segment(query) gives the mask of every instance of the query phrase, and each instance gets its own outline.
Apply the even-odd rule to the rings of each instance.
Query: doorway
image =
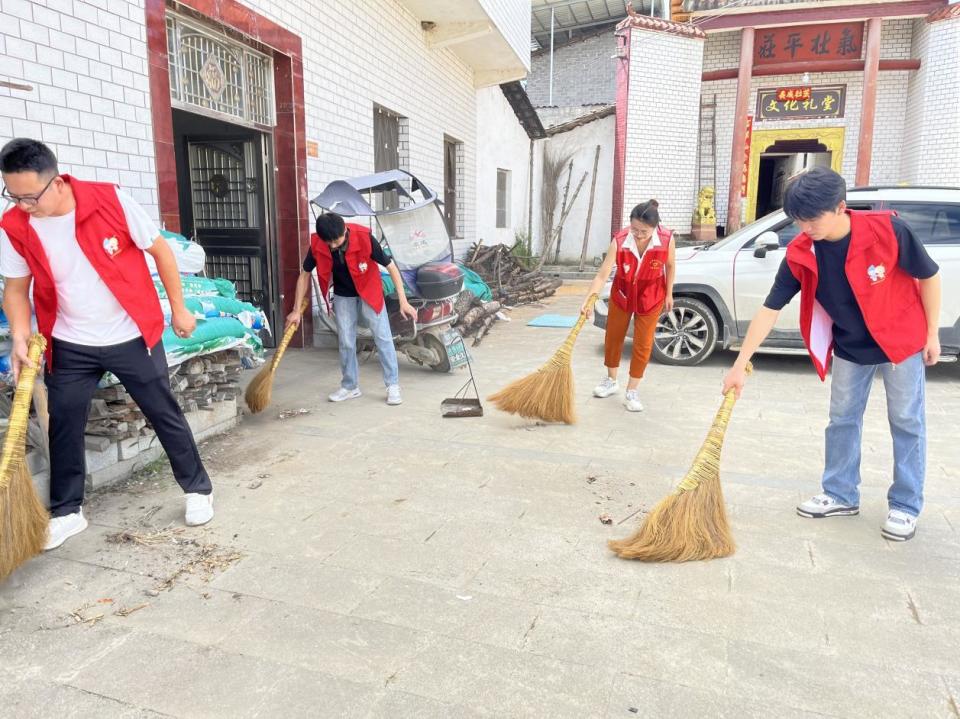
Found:
[[[236,285],[238,298],[261,307],[275,328],[280,326],[275,244],[271,239],[273,226],[268,187],[271,138],[269,134],[178,109],[173,109],[173,128],[181,226],[182,233],[200,244],[206,252],[206,271],[208,276],[228,279]]]
[[[746,222],[750,222],[782,206],[782,193],[787,180],[800,169],[816,166],[827,166],[840,173],[842,168],[845,127],[826,128],[800,128],[777,130],[754,130],[751,139],[748,170],[748,184],[746,200]]]
[[[831,167],[831,152],[826,146],[814,139],[807,140],[785,140],[776,142],[760,155],[759,162],[755,217],[759,218],[783,207],[783,197],[787,184],[792,177],[801,172],[818,166]]]

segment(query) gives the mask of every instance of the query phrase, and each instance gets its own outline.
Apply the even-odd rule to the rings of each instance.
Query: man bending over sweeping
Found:
[[[746,364],[773,328],[780,310],[799,292],[801,334],[820,378],[824,379],[833,357],[829,422],[825,434],[825,467],[822,478],[822,492],[796,507],[800,517],[817,518],[858,515],[863,416],[874,377],[879,370],[884,380],[894,455],[893,483],[887,494],[889,513],[880,533],[889,540],[904,541],[913,538],[922,507],[926,464],[925,365],[936,364],[940,354],[938,325],[941,297],[939,269],[906,223],[889,212],[848,210],[845,203],[846,186],[842,176],[826,168],[814,168],[790,182],[784,197],[784,212],[798,223],[801,233],[790,242],[769,295],[753,319],[736,362],[723,381],[723,391],[735,389],[738,397],[744,385]]]
[[[32,284],[38,329],[48,340],[46,384],[49,395],[50,487],[51,520],[45,549],[51,550],[88,527],[82,509],[86,473],[84,435],[92,397],[104,372],[112,372],[121,382],[155,430],[186,498],[185,523],[192,526],[206,524],[213,516],[212,487],[190,429],[170,387],[165,353],[161,340],[164,324],[163,312],[143,252],[152,255],[172,307],[172,328],[180,337],[190,337],[197,322],[185,306],[175,256],[148,215],[130,196],[108,183],[89,182],[59,174],[57,160],[51,149],[39,141],[20,138],[8,142],[0,151],[0,170],[4,185],[2,197],[14,205],[0,219],[0,271],[5,279],[3,308],[9,320],[13,342],[12,365],[15,376],[28,361],[26,344],[31,333],[30,289]]]
[[[311,272],[316,268],[323,299],[326,303],[331,280],[333,284],[333,311],[336,321],[342,377],[340,388],[327,397],[333,403],[360,397],[359,370],[356,352],[356,340],[358,321],[361,315],[373,334],[386,388],[386,404],[399,406],[402,402],[398,371],[398,361],[381,282],[379,266],[386,267],[396,287],[402,315],[416,321],[417,311],[407,300],[399,270],[391,258],[387,257],[368,229],[361,225],[346,222],[336,213],[324,213],[316,219],[316,233],[311,236],[311,251],[305,258],[297,284],[293,311],[287,316],[287,326],[300,323],[301,317],[300,308],[308,293]]]

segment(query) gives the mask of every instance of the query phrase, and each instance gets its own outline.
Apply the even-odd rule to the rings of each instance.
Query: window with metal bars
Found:
[[[230,120],[261,126],[273,126],[275,122],[272,58],[256,51],[200,25],[173,14],[168,14],[166,21],[171,98],[175,106],[194,111],[199,109],[227,116]]]

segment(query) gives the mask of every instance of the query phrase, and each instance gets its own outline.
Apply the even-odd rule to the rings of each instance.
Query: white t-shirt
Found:
[[[90,346],[105,346],[122,343],[139,337],[141,333],[135,323],[108,288],[82,251],[76,239],[75,210],[61,216],[38,218],[31,217],[29,221],[37,235],[49,261],[57,293],[57,315],[52,334],[54,338],[67,342]],[[133,241],[142,251],[150,248],[160,233],[154,222],[132,197],[118,189],[117,193]],[[28,263],[14,248],[5,232],[0,229],[0,274],[9,278],[23,277],[32,275]]]

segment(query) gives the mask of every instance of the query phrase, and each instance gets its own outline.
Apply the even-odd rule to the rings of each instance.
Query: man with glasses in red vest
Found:
[[[884,381],[894,457],[893,480],[887,495],[888,513],[880,534],[890,541],[905,541],[914,537],[923,502],[926,460],[925,367],[937,363],[941,351],[938,333],[941,292],[940,270],[907,224],[888,211],[853,211],[846,208],[846,183],[840,174],[822,166],[801,174],[789,184],[784,197],[784,212],[796,222],[802,232],[790,242],[770,293],[752,321],[735,364],[723,381],[723,392],[734,389],[738,397],[744,385],[746,364],[773,328],[781,309],[799,292],[801,334],[821,381],[832,365],[830,412],[825,435],[825,462],[821,492],[797,506],[798,515],[809,518],[859,515],[861,443],[864,413],[875,375],[879,372]]]
[[[56,156],[44,143],[21,137],[8,142],[0,151],[3,198],[14,205],[0,217],[0,272],[5,278],[3,308],[9,321],[13,343],[11,359],[15,377],[28,361],[27,344],[31,331],[31,284],[38,328],[48,341],[46,373],[50,418],[50,527],[46,549],[53,549],[88,526],[82,510],[86,469],[84,435],[92,396],[103,373],[111,372],[120,380],[153,427],[171,463],[174,475],[186,494],[185,523],[192,526],[208,523],[213,515],[212,487],[188,424],[172,392],[161,337],[164,327],[163,313],[143,252],[152,256],[172,307],[172,328],[180,337],[189,337],[197,326],[194,318],[185,306],[175,256],[147,214],[131,197],[110,184],[84,181],[59,173]]]

